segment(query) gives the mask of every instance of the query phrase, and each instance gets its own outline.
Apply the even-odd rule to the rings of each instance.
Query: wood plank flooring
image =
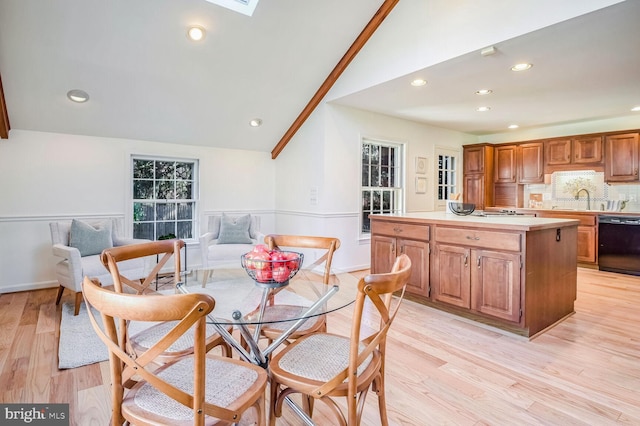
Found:
[[[406,300],[389,334],[386,380],[389,420],[391,425],[595,425],[640,424],[640,278],[580,268],[578,272],[578,295],[575,314],[532,341]],[[57,369],[57,349],[61,309],[54,304],[56,289],[0,295],[0,402],[65,402],[70,403],[71,425],[107,425],[110,417],[108,362],[62,371]],[[330,316],[328,323],[329,331],[347,333],[350,310],[343,310]],[[379,425],[376,395],[369,394],[363,425]],[[299,425],[300,421],[288,411],[278,421],[278,425]],[[332,421],[323,415],[322,404],[318,404],[317,424],[334,425]],[[354,281],[363,272],[351,274]],[[65,293],[65,301],[73,298]]]

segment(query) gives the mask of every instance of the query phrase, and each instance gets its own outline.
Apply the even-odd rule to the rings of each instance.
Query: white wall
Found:
[[[406,144],[407,174],[407,211],[429,211],[434,209],[435,161],[434,153],[436,147],[446,147],[461,151],[461,145],[476,142],[478,138],[470,135],[347,107],[323,104],[310,118],[277,159],[276,182],[277,227],[279,232],[304,232],[314,235],[331,235],[340,238],[342,246],[334,258],[333,265],[337,271],[354,270],[370,267],[370,244],[368,239],[360,239],[359,229],[360,145],[362,137],[398,142]],[[417,155],[427,157],[431,162],[428,176],[429,188],[426,194],[414,194],[414,160]],[[317,206],[310,203],[312,187],[317,187]]]
[[[275,164],[268,153],[200,147],[152,142],[25,131],[13,129],[8,140],[0,140],[0,233],[2,240],[0,247],[0,292],[17,291],[57,285],[52,268],[58,260],[51,253],[49,222],[77,217],[85,218],[110,216],[131,217],[129,202],[130,154],[167,156],[198,159],[200,163],[200,181],[201,215],[224,211],[241,213],[250,211],[262,215],[262,231],[275,232],[275,222],[273,213],[275,209],[274,192]],[[190,245],[188,263],[194,266],[200,262],[197,246]]]

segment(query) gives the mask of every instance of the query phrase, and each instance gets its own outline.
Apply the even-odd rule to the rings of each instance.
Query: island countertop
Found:
[[[370,215],[371,220],[380,219],[388,221],[396,221],[406,223],[411,222],[421,224],[460,225],[499,230],[511,230],[528,231],[571,226],[577,226],[580,222],[574,219],[542,218],[525,215],[510,215],[482,216],[474,215],[460,216],[441,211],[436,212],[405,213],[395,214],[374,214]]]

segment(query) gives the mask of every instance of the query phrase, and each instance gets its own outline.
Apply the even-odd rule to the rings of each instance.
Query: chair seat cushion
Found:
[[[329,381],[348,367],[350,343],[350,338],[326,333],[318,333],[309,335],[301,339],[287,349],[285,354],[280,358],[278,364],[281,369],[295,375],[306,378],[323,382]],[[358,374],[365,370],[371,361],[373,355],[369,356],[358,368]],[[364,350],[364,345],[360,343],[360,350]]]
[[[234,402],[243,396],[259,379],[258,372],[241,365],[225,361],[216,357],[207,357],[205,375],[206,379],[205,398],[206,402],[234,410]],[[136,406],[155,415],[164,417],[170,420],[165,424],[193,420],[193,411],[145,382],[141,382],[132,388],[131,392],[127,394],[124,400],[123,408],[128,408],[134,410],[130,405]],[[187,357],[177,362],[165,365],[157,376],[185,392],[193,394],[193,376],[194,366],[193,357]]]
[[[167,321],[152,326],[143,330],[136,334],[131,336],[131,341],[136,345],[142,348],[149,348],[154,345],[171,330],[177,325],[178,321]],[[193,328],[196,326],[192,326],[190,330],[181,335],[167,350],[167,352],[181,352],[193,348],[194,344],[194,333]],[[207,340],[213,338],[219,337],[216,327],[211,324],[207,324],[206,329]]]
[[[240,260],[241,256],[251,250],[252,248],[251,244],[225,244],[219,245],[213,244],[208,247],[208,260],[214,262],[233,262],[238,266],[240,266]]]

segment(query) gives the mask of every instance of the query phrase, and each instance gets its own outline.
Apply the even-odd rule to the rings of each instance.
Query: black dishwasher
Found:
[[[640,276],[640,217],[626,216],[600,215],[598,221],[598,264],[600,270]]]

